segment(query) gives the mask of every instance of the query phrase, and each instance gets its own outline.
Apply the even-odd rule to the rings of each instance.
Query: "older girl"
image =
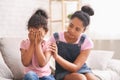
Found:
[[[87,65],[85,62],[87,59],[91,49],[93,48],[93,43],[91,39],[84,33],[86,29],[90,22],[90,16],[94,15],[94,13],[93,9],[88,6],[83,6],[81,10],[82,11],[76,11],[71,17],[71,18],[67,31],[58,33],[54,33],[50,40],[51,44],[50,48],[56,62],[56,66],[55,75],[56,80],[97,80],[97,77],[93,74],[91,70]]]

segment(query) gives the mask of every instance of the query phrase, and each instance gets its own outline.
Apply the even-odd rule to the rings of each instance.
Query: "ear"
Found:
[[[46,30],[45,32],[45,36],[47,34],[48,30]]]
[[[84,29],[84,33],[86,30],[86,26]]]
[[[85,32],[86,29],[87,28],[83,26],[83,31],[81,32]]]

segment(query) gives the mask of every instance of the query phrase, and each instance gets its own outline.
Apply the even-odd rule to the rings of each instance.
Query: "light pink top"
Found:
[[[31,66],[30,64],[28,67],[25,67],[25,74],[29,71],[33,71],[40,77],[47,76],[51,74],[51,69],[50,68],[49,61],[44,67],[40,67],[38,64],[38,62],[35,55],[33,55],[32,58]],[[30,44],[30,42],[27,38],[25,41],[24,39],[21,43],[21,48],[24,49],[28,49]],[[41,45],[42,47],[44,53],[46,49],[47,51],[47,43],[45,42]]]
[[[94,45],[93,44],[92,40],[86,36],[86,38],[84,42],[81,46],[81,50],[84,50],[93,48]],[[65,42],[67,42],[64,37],[64,32],[57,33],[59,34],[59,40]],[[55,42],[55,39],[53,35],[50,39],[50,42]],[[74,44],[78,43],[80,39],[81,35],[84,35],[82,34],[81,34],[78,39]]]

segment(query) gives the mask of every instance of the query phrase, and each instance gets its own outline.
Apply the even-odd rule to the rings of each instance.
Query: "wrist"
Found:
[[[34,46],[35,45],[34,42],[30,42],[30,46]]]
[[[41,49],[42,47],[41,43],[37,43],[36,45],[35,43],[35,49]]]
[[[41,47],[41,43],[35,43],[36,48],[37,46],[40,47]]]
[[[41,45],[43,43],[40,41],[35,41],[35,45]]]
[[[59,56],[60,55],[53,55],[54,59],[57,60]]]

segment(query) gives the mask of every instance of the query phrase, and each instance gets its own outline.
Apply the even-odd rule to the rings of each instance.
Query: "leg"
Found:
[[[87,80],[85,76],[83,74],[77,73],[69,73],[71,74],[67,74],[64,78],[64,80]]]
[[[54,75],[48,75],[50,76],[45,76],[41,78],[38,79],[40,80],[54,80],[56,79],[52,76]]]
[[[34,72],[33,71],[29,71],[24,77],[24,80],[39,80],[39,79],[38,75]]]
[[[100,80],[100,79],[96,77],[93,73],[86,73],[85,75],[87,79],[88,80]]]

